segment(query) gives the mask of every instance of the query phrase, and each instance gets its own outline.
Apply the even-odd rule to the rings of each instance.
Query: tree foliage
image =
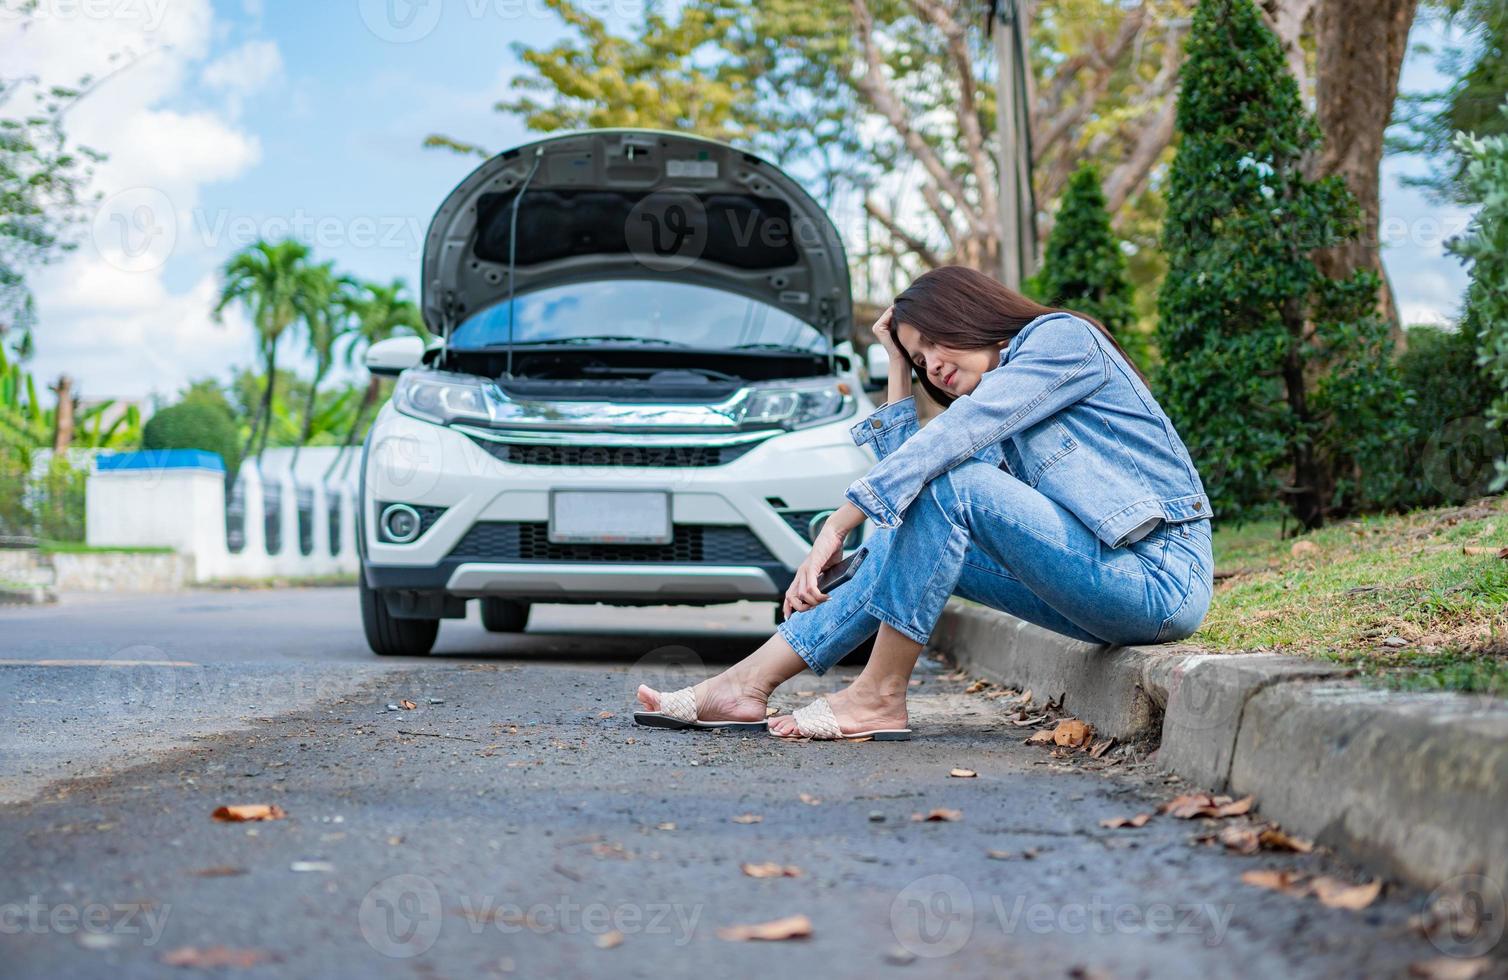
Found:
[[[1451,251],[1471,263],[1471,281],[1467,298],[1468,316],[1477,331],[1479,363],[1492,386],[1493,399],[1489,412],[1490,424],[1508,433],[1508,133],[1484,138],[1461,133],[1456,148],[1467,163],[1462,186],[1468,198],[1480,202],[1481,207],[1466,235],[1450,244]],[[1508,458],[1498,461],[1495,489],[1508,485]],[[1508,102],[1499,108],[1504,123],[1508,125]]]
[[[1137,329],[1133,290],[1126,278],[1126,263],[1120,241],[1112,230],[1098,169],[1088,162],[1074,173],[1062,200],[1045,251],[1042,269],[1029,285],[1030,290],[1043,304],[1067,308],[1092,316],[1105,326],[1144,370],[1147,366],[1146,335]]]
[[[142,432],[142,448],[150,450],[195,449],[216,453],[222,459],[229,477],[233,478],[239,464],[239,433],[234,419],[225,405],[201,396],[187,397],[178,403],[159,410],[147,421]]]
[[[1158,336],[1165,367],[1160,380],[1165,404],[1203,474],[1218,512],[1237,520],[1259,515],[1283,501],[1303,528],[1318,527],[1331,515],[1380,504],[1396,493],[1395,442],[1407,432],[1402,413],[1407,396],[1392,366],[1387,327],[1376,314],[1377,277],[1366,270],[1338,281],[1319,273],[1312,252],[1345,242],[1357,233],[1355,204],[1340,177],[1309,181],[1303,165],[1320,148],[1319,128],[1304,109],[1281,47],[1251,0],[1202,0],[1195,14],[1177,116],[1182,139],[1170,176],[1165,244],[1170,269],[1161,294]]]

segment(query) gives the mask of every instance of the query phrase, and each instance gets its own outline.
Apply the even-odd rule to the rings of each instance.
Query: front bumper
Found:
[[[546,602],[712,602],[780,598],[810,546],[797,516],[840,506],[845,489],[874,463],[869,452],[854,446],[848,431],[852,418],[809,429],[776,434],[721,465],[679,466],[601,465],[538,465],[505,461],[460,431],[411,419],[386,406],[375,425],[365,465],[363,541],[367,584],[375,589],[440,592],[459,597],[496,596]],[[545,541],[551,489],[661,489],[669,493],[676,541],[669,545],[557,545]],[[383,542],[375,531],[378,501],[403,503],[439,511],[419,538],[408,545]],[[683,435],[670,441],[695,447],[695,435]],[[588,453],[575,458],[596,461],[602,458]]]

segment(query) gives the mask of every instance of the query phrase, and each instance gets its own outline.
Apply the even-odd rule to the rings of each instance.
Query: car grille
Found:
[[[524,465],[596,467],[710,467],[728,464],[744,455],[759,443],[755,442],[719,446],[583,445],[552,445],[505,443],[479,439],[477,443],[500,461]]]
[[[559,543],[548,541],[548,525],[543,522],[478,522],[458,543],[450,554],[450,558],[464,560],[529,562],[654,563],[733,565],[773,565],[779,562],[750,530],[744,527],[709,525],[675,525],[671,542],[667,544]]]
[[[822,513],[833,510],[829,508],[824,510],[794,511],[778,511],[779,515],[803,540],[814,543],[809,531],[809,525],[812,519]],[[855,528],[845,540],[845,548],[851,549],[860,546],[859,528]]]

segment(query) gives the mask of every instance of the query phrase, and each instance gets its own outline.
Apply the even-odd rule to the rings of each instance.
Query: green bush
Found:
[[[1315,528],[1334,515],[1385,506],[1397,496],[1403,468],[1397,445],[1407,437],[1406,391],[1397,379],[1387,326],[1376,313],[1379,281],[1366,271],[1345,280],[1330,280],[1317,269],[1312,253],[1351,240],[1358,232],[1355,202],[1340,176],[1316,182],[1306,178],[1305,162],[1320,149],[1320,129],[1305,110],[1278,41],[1266,27],[1253,0],[1201,0],[1194,17],[1178,106],[1179,149],[1170,173],[1164,240],[1169,268],[1159,299],[1160,395],[1205,479],[1216,513],[1238,522],[1286,507],[1304,528]]]
[[[1407,476],[1393,505],[1401,509],[1463,503],[1489,491],[1494,460],[1500,456],[1504,437],[1488,428],[1486,419],[1493,392],[1477,363],[1478,336],[1471,317],[1458,331],[1417,325],[1407,331],[1407,348],[1397,361],[1400,378],[1414,397],[1408,414],[1415,433],[1407,453]]]
[[[193,397],[160,410],[149,419],[143,428],[142,447],[147,450],[196,449],[219,454],[225,465],[227,474],[233,476],[239,464],[239,434],[230,413],[207,398]]]
[[[1471,280],[1467,298],[1468,318],[1477,324],[1478,362],[1488,380],[1493,399],[1488,412],[1491,425],[1499,432],[1508,433],[1508,134],[1478,139],[1463,134],[1456,145],[1468,163],[1464,183],[1468,196],[1482,204],[1466,236],[1451,243],[1451,251],[1472,263]],[[1498,458],[1494,489],[1502,489],[1508,482],[1508,458]],[[1501,110],[1508,116],[1508,103]]]
[[[1042,268],[1027,289],[1046,305],[1070,309],[1094,317],[1110,331],[1143,370],[1148,368],[1147,335],[1135,329],[1134,293],[1126,277],[1126,261],[1119,241],[1113,232],[1098,171],[1092,163],[1085,163],[1072,177],[1061,202],[1052,231],[1047,242]]]

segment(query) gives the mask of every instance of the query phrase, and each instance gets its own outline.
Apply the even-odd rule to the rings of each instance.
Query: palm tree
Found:
[[[315,359],[314,372],[307,395],[300,438],[295,446],[290,468],[296,467],[300,451],[311,439],[314,429],[316,401],[320,386],[334,365],[337,342],[349,331],[352,313],[349,294],[356,284],[351,278],[335,274],[333,261],[311,267],[306,272],[303,294],[304,302],[299,314],[305,328],[309,352]]]
[[[310,249],[300,242],[290,239],[273,244],[261,240],[233,256],[224,267],[221,296],[212,314],[218,323],[222,321],[224,309],[233,304],[240,304],[249,314],[256,332],[258,349],[266,381],[260,405],[254,417],[243,457],[251,455],[255,445],[258,456],[265,447],[270,428],[279,343],[288,329],[308,310],[311,280]]]
[[[344,293],[352,321],[344,356],[347,365],[354,366],[358,356],[373,344],[402,332],[408,332],[427,340],[429,336],[417,305],[408,297],[408,286],[401,277],[386,285],[368,282],[359,284],[356,290]],[[352,444],[381,393],[381,379],[371,375],[352,424],[342,444],[341,451],[324,475],[327,481]]]

